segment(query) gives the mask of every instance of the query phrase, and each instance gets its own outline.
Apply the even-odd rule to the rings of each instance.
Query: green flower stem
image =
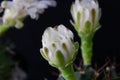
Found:
[[[77,80],[76,75],[75,77],[75,73],[73,69],[73,66],[71,64],[63,68],[59,68],[60,72],[61,70],[62,75],[65,79],[66,80]]]
[[[9,28],[7,26],[1,25],[0,26],[0,36],[4,34]]]
[[[92,53],[92,48],[93,44],[92,40],[93,36],[89,35],[85,34],[87,35],[81,34],[83,35],[79,35],[81,38],[81,46],[82,56],[84,64],[85,65],[91,65]]]

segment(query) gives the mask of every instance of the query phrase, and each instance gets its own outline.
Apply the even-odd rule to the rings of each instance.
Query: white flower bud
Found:
[[[99,6],[97,1],[95,0],[75,0],[75,4],[74,2],[71,8],[71,13],[74,21],[74,25],[76,29],[77,30],[81,32],[87,33],[94,32],[100,27],[99,22],[99,21],[101,14]]]
[[[69,30],[63,25],[59,25],[58,27],[52,28],[50,27],[46,29],[42,37],[42,40],[43,48],[40,49],[42,55],[49,63],[50,64],[57,67],[64,67],[68,64],[69,64],[74,61],[76,55],[78,50],[78,43],[74,43],[73,40],[73,33]]]

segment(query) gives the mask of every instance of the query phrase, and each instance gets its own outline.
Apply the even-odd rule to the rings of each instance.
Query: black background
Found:
[[[39,52],[39,49],[42,47],[41,42],[41,38],[43,33],[46,28],[50,26],[53,27],[60,24],[63,24],[74,32],[75,36],[75,41],[79,41],[80,43],[80,39],[77,35],[76,32],[70,23],[71,16],[70,11],[70,7],[72,3],[75,0],[57,0],[57,7],[54,8],[52,7],[47,8],[44,14],[40,15],[40,18],[36,21],[37,20],[33,20],[29,17],[26,18],[24,22],[24,26],[22,29],[18,30],[14,28],[9,29],[4,35],[3,39],[8,39],[16,45],[15,51],[17,55],[16,54],[16,59],[20,59],[20,66],[27,72],[28,76],[28,80],[43,80],[44,77],[48,78],[48,80],[56,80],[56,78],[54,74],[54,72],[58,72],[57,70],[52,67],[48,65],[47,61],[45,61],[42,57]],[[105,63],[107,57],[108,57],[113,61],[115,57],[117,63],[119,64],[120,59],[120,38],[119,40],[120,34],[120,11],[120,7],[119,0],[99,0],[99,3],[102,10],[102,16],[100,21],[101,25],[101,27],[96,33],[94,37],[93,54],[93,62],[92,60],[93,66],[96,61],[97,63],[97,64],[101,66],[102,65]],[[78,57],[82,56],[81,55],[79,50],[79,54]]]

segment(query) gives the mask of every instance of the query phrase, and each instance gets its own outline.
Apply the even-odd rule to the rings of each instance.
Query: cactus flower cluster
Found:
[[[60,71],[62,76],[61,76],[56,80],[91,80],[94,76],[97,77],[99,76],[99,72],[92,68],[91,65],[93,52],[92,51],[93,44],[93,40],[92,42],[95,32],[100,28],[100,24],[101,10],[100,8],[97,0],[75,0],[75,1],[71,6],[71,14],[73,19],[73,23],[71,20],[71,22],[81,40],[81,44],[80,47],[83,60],[83,63],[82,68],[75,72],[72,64],[76,58],[78,52],[79,46],[78,42],[74,42],[74,36],[73,32],[63,25],[62,24],[54,27],[48,27],[44,32],[42,36],[42,47],[40,50],[40,52],[44,59],[52,66],[56,68]],[[2,18],[1,16],[0,25],[0,36],[1,34],[1,33],[14,26],[19,29],[23,27],[23,21],[26,16],[30,16],[33,19],[37,19],[39,18],[39,14],[41,14],[50,6],[55,7],[56,5],[56,1],[54,0],[14,0],[10,1],[2,1],[0,9],[0,13],[4,8],[4,12]],[[111,79],[112,78],[115,78],[115,80],[119,79],[116,75],[115,69],[113,65],[110,71],[108,67],[107,70],[107,75],[112,75]],[[19,74],[15,74],[13,75],[17,75]],[[12,76],[15,77],[16,79],[16,76]]]
[[[14,26],[19,29],[20,28],[22,28],[24,24],[23,23],[23,19],[27,16],[29,15],[32,19],[38,19],[40,13],[41,15],[45,10],[46,8],[47,10],[48,6],[54,6],[52,7],[56,6],[56,2],[53,0],[13,0],[11,1],[3,1],[1,4],[1,8],[4,8],[5,10],[3,16],[1,18],[2,24],[0,25],[3,25],[7,27],[11,27]]]

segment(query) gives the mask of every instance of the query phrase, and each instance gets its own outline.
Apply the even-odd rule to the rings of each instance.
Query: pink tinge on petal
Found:
[[[46,11],[44,9],[40,9],[39,8],[38,13],[42,14]]]

